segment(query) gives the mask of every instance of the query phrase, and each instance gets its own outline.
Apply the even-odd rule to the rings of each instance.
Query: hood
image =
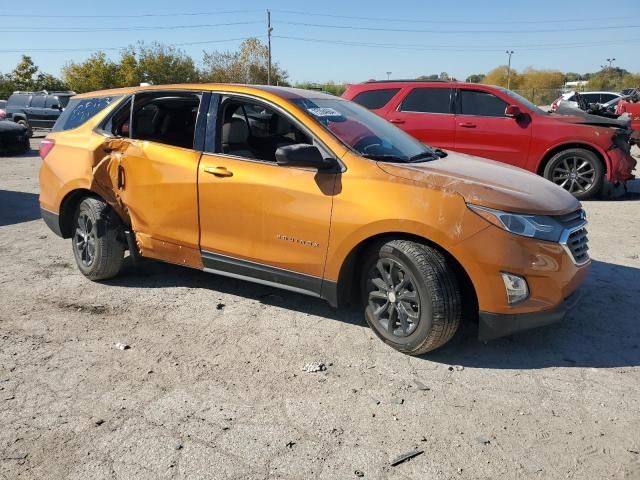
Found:
[[[0,132],[14,132],[18,134],[19,133],[26,133],[26,128],[12,121],[7,120],[4,120],[0,121]]]
[[[561,104],[556,111],[556,112],[550,115],[556,120],[568,123],[589,125],[594,126],[609,127],[627,129],[629,128],[630,121],[623,119],[615,119],[588,113],[580,109],[567,106]]]
[[[430,187],[457,193],[463,197],[465,202],[510,212],[535,214],[558,215],[569,213],[579,208],[581,204],[564,189],[539,176],[519,168],[494,161],[449,151],[449,155],[445,158],[422,163],[404,164],[378,162],[379,167],[388,174],[418,182]]]

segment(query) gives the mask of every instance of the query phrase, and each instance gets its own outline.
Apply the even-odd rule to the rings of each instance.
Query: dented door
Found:
[[[197,201],[197,170],[200,152],[188,149],[142,140],[120,138],[107,142],[107,150],[113,150],[93,169],[96,189],[130,225],[135,234],[141,255],[176,263],[199,267],[201,263],[198,246],[199,239]]]

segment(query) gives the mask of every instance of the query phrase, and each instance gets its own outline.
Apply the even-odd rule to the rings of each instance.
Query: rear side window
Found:
[[[460,90],[461,114],[464,115],[485,116],[494,117],[504,117],[505,111],[507,103],[492,94],[480,91],[468,90]]]
[[[398,88],[391,88],[389,89],[382,89],[365,91],[358,94],[351,100],[369,109],[375,110],[384,107],[400,89]]]
[[[615,98],[619,98],[615,95],[611,94],[601,94],[601,98],[600,102],[603,103],[609,102]]]
[[[104,109],[115,100],[119,99],[121,96],[107,96],[107,97],[76,99],[70,100],[62,113],[56,122],[52,130],[53,132],[69,130],[80,126]]]
[[[451,89],[447,88],[417,88],[412,90],[402,103],[400,109],[400,111],[434,113],[450,113],[450,99]]]
[[[591,93],[593,94],[584,94],[580,95],[588,102],[586,103],[599,103],[600,101],[600,94],[595,94]]]

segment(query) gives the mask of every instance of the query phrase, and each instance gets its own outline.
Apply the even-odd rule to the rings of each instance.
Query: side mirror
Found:
[[[308,144],[294,144],[278,148],[275,153],[276,162],[280,166],[309,167],[320,169],[325,169],[334,165],[333,161],[325,159],[320,151],[316,146]]]
[[[60,110],[60,106],[58,104],[54,104],[49,107],[52,109]]]
[[[508,105],[505,109],[505,116],[508,117],[516,119],[522,116],[522,112],[519,107],[520,106],[514,105]]]

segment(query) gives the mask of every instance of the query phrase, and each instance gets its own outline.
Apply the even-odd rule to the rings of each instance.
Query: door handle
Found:
[[[405,122],[405,120],[401,119],[390,119],[389,122],[395,124],[404,124]]]
[[[476,128],[477,125],[473,123],[469,122],[462,122],[458,124],[460,127],[467,128]]]
[[[225,168],[226,167],[219,166],[217,167],[205,167],[204,170],[205,172],[213,175],[219,177],[229,177],[233,176],[233,173]]]

